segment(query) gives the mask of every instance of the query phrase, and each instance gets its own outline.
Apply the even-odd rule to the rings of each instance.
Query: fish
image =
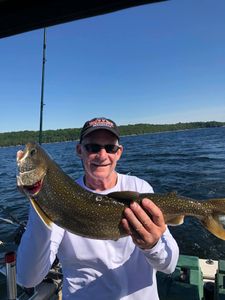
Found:
[[[202,200],[197,200],[179,195],[175,192],[164,193],[141,193],[130,191],[114,192],[105,195],[91,192],[83,188],[70,177],[63,170],[39,144],[32,142],[25,144],[25,149],[17,151],[17,163],[18,167],[17,184],[20,190],[27,196],[38,215],[48,228],[52,228],[53,223],[74,234],[93,239],[99,239],[116,240],[127,235],[121,221],[124,216],[124,209],[130,205],[134,200],[141,205],[143,198],[149,198],[159,207],[163,214],[166,224],[171,225],[179,225],[183,223],[186,216],[191,216],[197,218],[207,230],[220,239],[225,240],[225,198]]]

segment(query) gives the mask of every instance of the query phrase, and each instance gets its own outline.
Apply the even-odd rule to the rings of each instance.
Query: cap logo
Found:
[[[114,126],[114,124],[108,120],[104,119],[97,119],[89,122],[89,126],[94,127],[99,127],[101,126],[113,128]]]

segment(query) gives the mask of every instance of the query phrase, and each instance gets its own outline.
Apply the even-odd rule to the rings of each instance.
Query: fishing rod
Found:
[[[40,110],[40,119],[39,136],[39,143],[41,146],[42,142],[42,136],[43,118],[43,109],[45,104],[44,103],[44,78],[45,72],[46,54],[46,28],[44,28],[43,43],[43,51],[42,68],[42,76],[41,89],[41,93]]]
[[[1,217],[0,216],[0,220],[4,221],[4,222],[16,225],[23,226],[24,228],[26,227],[24,223],[18,220],[9,210],[9,208],[3,205],[1,205],[0,208],[0,213],[2,210],[2,212],[7,214],[10,218],[10,219],[5,218]]]
[[[6,218],[0,217],[0,220],[5,222],[6,223],[17,226],[17,228],[14,233],[14,237],[13,239],[15,244],[16,242],[17,246],[20,242],[22,236],[26,229],[26,225],[25,223],[20,221],[10,212],[8,207],[4,206],[0,206],[0,212],[2,212],[8,215],[9,217],[10,218]],[[0,241],[0,246],[5,246],[5,242],[1,240]]]
[[[15,225],[13,224],[15,224],[12,220],[5,218],[0,217],[0,221],[1,220],[7,223]],[[16,223],[16,225],[17,225],[17,224]]]

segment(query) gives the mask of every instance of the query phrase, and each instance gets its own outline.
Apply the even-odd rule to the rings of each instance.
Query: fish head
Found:
[[[45,176],[47,172],[48,161],[48,157],[44,150],[36,143],[28,143],[23,151],[19,150],[17,153],[17,163],[18,169],[17,184],[20,189],[27,194],[32,195],[36,195],[41,189],[43,182]]]

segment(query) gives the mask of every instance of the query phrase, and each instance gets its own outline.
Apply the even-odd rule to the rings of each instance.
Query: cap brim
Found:
[[[107,127],[98,128],[100,127],[97,128],[93,127],[88,129],[87,129],[85,133],[81,136],[80,140],[81,140],[89,134],[95,131],[100,130],[106,130],[112,133],[113,134],[119,139],[119,135],[113,128]]]

